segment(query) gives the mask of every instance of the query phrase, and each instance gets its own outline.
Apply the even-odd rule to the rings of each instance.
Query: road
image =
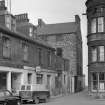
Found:
[[[79,92],[81,93],[72,94],[64,96],[60,97],[62,96],[59,97],[50,99],[51,100],[47,103],[41,103],[38,105],[105,105],[105,100],[101,100],[97,99],[99,100],[89,97],[91,96],[88,96],[86,92]],[[35,105],[33,104],[23,104],[26,105]]]

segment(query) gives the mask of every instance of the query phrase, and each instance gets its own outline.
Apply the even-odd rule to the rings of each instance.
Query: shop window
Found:
[[[91,49],[92,61],[92,62],[96,62],[97,60],[97,48],[96,47],[92,47]]]
[[[105,73],[103,72],[97,73],[99,72],[95,73],[92,73],[92,90],[98,91],[102,92],[100,91],[105,91]]]
[[[100,91],[105,90],[105,73],[101,73],[103,72],[99,73],[99,89]]]
[[[97,90],[98,86],[98,78],[97,73],[92,73],[92,85],[93,89],[92,87],[93,90]]]
[[[36,77],[37,75],[36,79],[37,78],[36,80],[37,84],[43,84],[43,74],[37,74]]]
[[[6,58],[10,58],[11,54],[11,48],[10,43],[10,39],[6,37],[1,38],[3,39],[3,57]]]
[[[104,46],[99,46],[99,61],[104,61],[105,58],[104,55],[105,57]]]

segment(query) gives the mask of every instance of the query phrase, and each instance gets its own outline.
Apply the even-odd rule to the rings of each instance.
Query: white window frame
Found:
[[[96,26],[96,18],[93,18],[91,22],[91,33],[96,33],[96,29],[97,31]]]
[[[97,47],[92,47],[91,50],[91,58],[92,62],[96,62],[97,60]]]
[[[99,49],[99,61],[105,61],[105,51],[104,46],[100,46],[98,47]]]
[[[98,17],[98,32],[104,32],[104,17]]]

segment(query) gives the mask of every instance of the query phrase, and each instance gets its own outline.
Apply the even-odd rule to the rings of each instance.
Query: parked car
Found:
[[[21,99],[23,103],[29,102],[33,102],[37,104],[41,101],[48,102],[48,101],[50,97],[50,92],[47,88],[46,90],[46,86],[43,84],[23,84],[25,85],[21,85],[21,90],[19,92],[19,96],[21,96]]]
[[[0,90],[0,105],[21,105],[21,98],[18,96],[14,96],[10,91],[6,90]]]

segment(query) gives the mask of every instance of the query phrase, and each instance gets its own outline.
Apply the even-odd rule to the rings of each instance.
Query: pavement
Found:
[[[72,94],[67,94],[66,96],[58,95],[60,96],[50,97],[52,98],[48,101],[50,102],[45,103],[41,103],[38,105],[105,105],[105,100],[96,99],[96,98],[89,96],[87,89],[84,90],[84,91]],[[25,104],[28,105],[33,105],[31,104]]]

